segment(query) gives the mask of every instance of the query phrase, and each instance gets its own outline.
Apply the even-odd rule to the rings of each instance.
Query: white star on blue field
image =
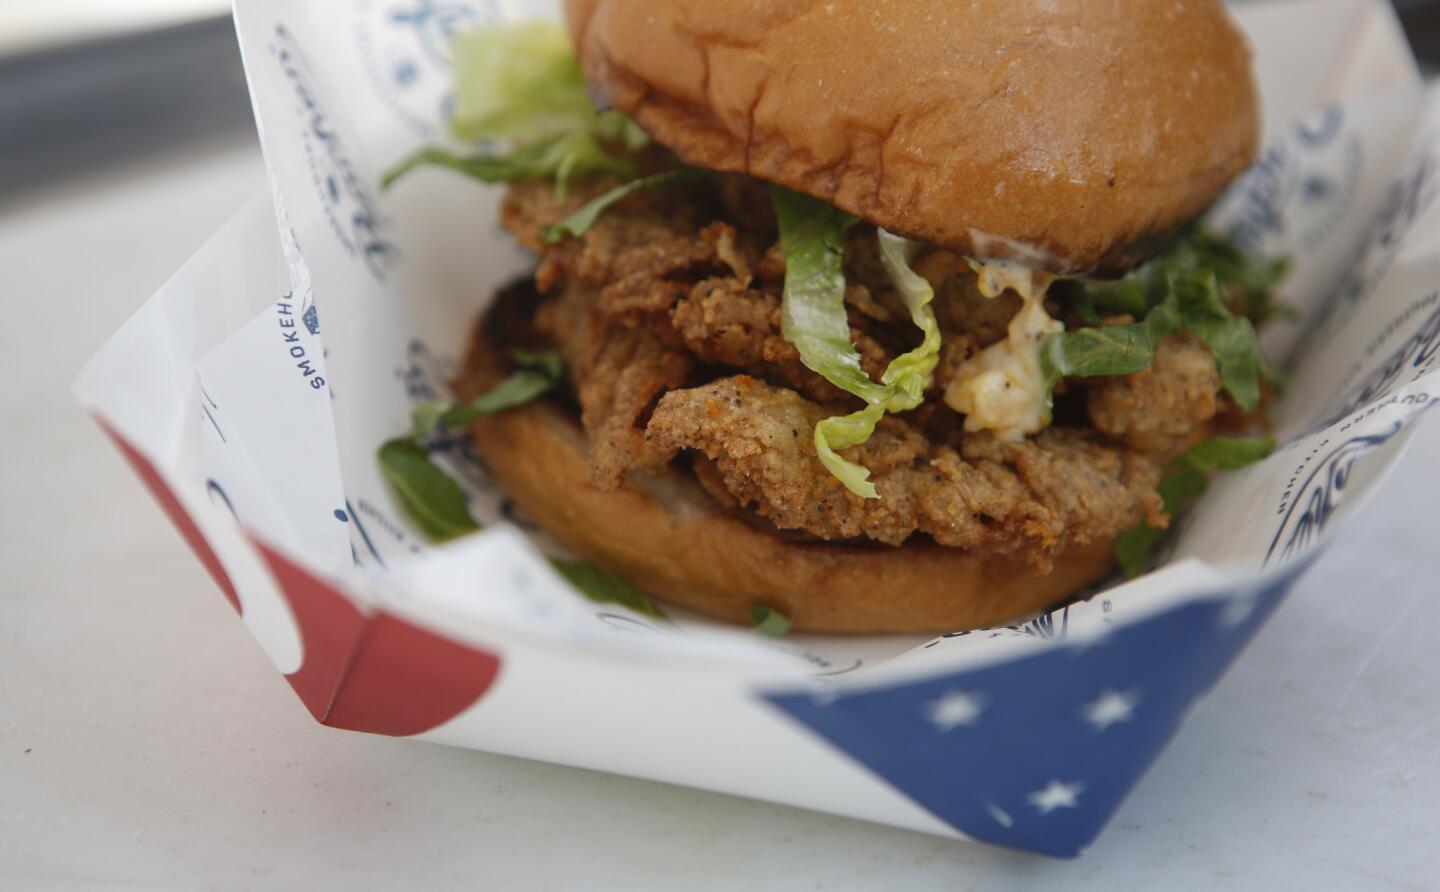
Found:
[[[1304,564],[1300,563],[1261,593],[1239,593],[1248,608],[1242,620],[1232,601],[1204,597],[1129,624],[1114,626],[1103,640],[1082,649],[1062,640],[1023,657],[932,677],[859,688],[840,686],[818,699],[810,688],[767,694],[765,698],[910,799],[970,838],[1053,855],[1075,856],[1092,841],[1201,696],[1278,603]]]
[[[1043,789],[1029,794],[1026,798],[1042,815],[1046,815],[1058,808],[1074,808],[1078,806],[1078,798],[1085,786],[1080,783],[1066,783],[1052,779]]]
[[[927,705],[927,712],[930,721],[941,731],[948,731],[961,726],[970,726],[975,725],[984,709],[984,698],[974,693],[956,690],[946,692],[943,696]]]
[[[1135,708],[1139,701],[1138,695],[1133,692],[1120,692],[1112,690],[1106,690],[1094,701],[1086,704],[1081,710],[1085,718],[1097,731],[1102,731],[1114,724],[1131,720]]]

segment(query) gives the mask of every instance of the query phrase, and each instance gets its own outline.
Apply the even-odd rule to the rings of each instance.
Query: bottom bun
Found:
[[[886,547],[791,541],[721,511],[685,472],[635,476],[617,491],[603,492],[591,485],[586,440],[576,421],[559,407],[543,400],[478,421],[473,426],[474,446],[518,509],[567,548],[657,597],[723,620],[748,624],[752,606],[773,606],[792,620],[795,630],[836,633],[900,633],[943,632],[997,625],[1058,603],[1105,576],[1113,567],[1113,539],[1070,548],[1056,558],[1052,572],[1043,575],[1013,558],[980,555],[927,542]],[[460,390],[478,392],[491,377],[474,366]]]

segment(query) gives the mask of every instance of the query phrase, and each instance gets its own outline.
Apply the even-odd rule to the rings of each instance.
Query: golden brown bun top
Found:
[[[583,67],[598,98],[613,103],[690,164],[759,177],[815,196],[888,229],[984,258],[1011,257],[1068,273],[1122,271],[1132,243],[1198,215],[1254,159],[1259,116],[1247,44],[1215,0],[566,0],[569,23]]]

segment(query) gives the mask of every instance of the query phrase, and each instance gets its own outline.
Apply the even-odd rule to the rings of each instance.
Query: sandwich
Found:
[[[1203,490],[1212,471],[1241,467],[1269,454],[1263,409],[1274,387],[1256,340],[1284,264],[1248,256],[1195,222],[1257,155],[1258,102],[1247,45],[1218,0],[975,0],[744,4],[709,0],[567,0],[565,26],[537,22],[456,36],[453,132],[474,149],[423,148],[394,168],[386,185],[418,166],[438,165],[505,188],[499,224],[538,258],[534,274],[494,295],[476,328],[453,402],[419,406],[414,434],[383,449],[380,460],[408,506],[442,531],[464,499],[431,480],[423,443],[439,429],[469,431],[475,454],[519,511],[590,566],[659,599],[728,621],[775,615],[799,630],[846,633],[951,631],[1000,623],[1073,598],[1116,572],[1139,573],[1178,510]],[[416,494],[443,490],[440,509]]]

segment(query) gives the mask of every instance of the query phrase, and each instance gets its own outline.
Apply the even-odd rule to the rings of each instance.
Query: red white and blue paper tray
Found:
[[[134,466],[303,703],[321,723],[606,770],[1057,855],[1075,855],[1092,841],[1154,758],[1353,509],[1380,483],[1440,386],[1440,96],[1426,91],[1388,4],[1358,0],[1297,0],[1235,9],[1255,48],[1269,148],[1214,212],[1213,222],[1253,249],[1294,259],[1282,297],[1303,311],[1304,323],[1266,332],[1272,357],[1295,356],[1293,380],[1273,413],[1281,446],[1266,462],[1223,477],[1184,523],[1161,570],[1017,626],[937,637],[795,638],[773,641],[683,616],[671,625],[581,599],[541,559],[533,533],[457,441],[439,458],[463,478],[486,530],[442,549],[427,547],[401,515],[374,462],[378,444],[406,428],[411,403],[443,392],[470,323],[496,285],[532,263],[494,225],[497,193],[442,172],[417,171],[401,190],[381,194],[377,174],[419,144],[445,138],[448,34],[505,18],[555,14],[547,4],[487,0],[237,0],[236,19],[271,182],[99,351],[77,382],[77,395]]]

